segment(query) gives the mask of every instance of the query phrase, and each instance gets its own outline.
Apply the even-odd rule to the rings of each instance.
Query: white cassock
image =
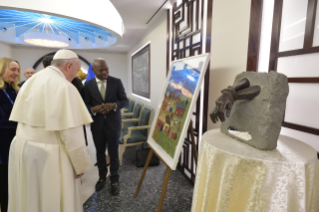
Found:
[[[83,173],[89,169],[89,157],[87,153],[84,137],[83,126],[92,122],[91,117],[77,89],[68,81],[60,70],[51,66],[36,74],[26,82],[18,94],[9,120],[18,122],[17,133],[11,144],[9,159],[9,212],[81,212],[83,209],[80,192],[80,179],[74,179],[77,174]]]

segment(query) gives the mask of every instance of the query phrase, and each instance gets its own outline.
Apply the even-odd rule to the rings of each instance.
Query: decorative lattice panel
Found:
[[[210,45],[210,42],[207,42],[210,38],[212,3],[210,0],[183,0],[181,4],[177,6],[175,2],[171,15],[172,24],[171,41],[170,43],[171,47],[171,61],[202,54],[210,51],[210,47],[203,49],[203,44]],[[195,142],[198,150],[199,142],[199,137],[200,131],[205,132],[207,128],[207,108],[209,71],[207,71],[205,77],[204,89],[200,91],[205,93],[203,95],[199,95],[195,109],[193,112],[192,120],[193,124],[195,138]],[[178,168],[187,178],[192,183],[194,184],[196,168],[193,158],[193,153],[190,133],[185,139],[185,140],[179,163]],[[202,123],[202,130],[200,130],[200,123]],[[201,105],[201,98],[204,99]],[[202,109],[202,117],[200,117],[201,111]],[[206,9],[207,13],[203,13]]]

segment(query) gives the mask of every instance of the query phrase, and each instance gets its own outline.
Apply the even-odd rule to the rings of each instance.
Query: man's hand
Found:
[[[102,112],[100,112],[104,115],[107,115],[105,114],[109,113],[110,110],[107,106],[108,103],[104,104],[103,102],[102,107]]]
[[[98,105],[91,108],[92,112],[95,113],[103,113],[104,110],[103,105],[103,104],[99,105]]]
[[[108,113],[116,108],[116,104],[114,103],[104,103],[106,104],[102,104],[103,108],[103,110],[102,114],[104,115]]]
[[[80,178],[85,174],[83,173],[80,174],[75,176],[76,179]]]
[[[114,110],[116,108],[116,104],[114,103],[106,103],[105,105],[109,111]]]
[[[116,108],[116,104],[114,103],[103,103],[100,105],[98,105],[94,107],[91,108],[92,112],[97,113],[99,113],[105,115]]]

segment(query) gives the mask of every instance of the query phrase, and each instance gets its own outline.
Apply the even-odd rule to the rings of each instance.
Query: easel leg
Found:
[[[189,131],[191,134],[192,146],[194,159],[195,161],[196,166],[197,164],[197,158],[198,158],[197,154],[197,150],[195,142],[195,138],[193,129],[192,125],[192,121],[191,119],[189,126]]]
[[[157,210],[157,212],[161,212],[162,210],[162,208],[166,192],[170,176],[171,172],[171,168],[167,166],[166,174],[165,177],[163,185],[161,194]]]
[[[141,186],[143,181],[148,167],[151,159],[153,155],[154,151],[152,148],[151,148],[146,162],[141,176],[138,186],[135,193],[135,197],[137,197]]]

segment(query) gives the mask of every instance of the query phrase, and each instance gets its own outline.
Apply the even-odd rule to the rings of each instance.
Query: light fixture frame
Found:
[[[47,33],[35,32],[28,32],[23,35],[24,37],[24,42],[34,45],[45,47],[52,47],[59,48],[68,47],[69,45],[69,40],[67,37],[60,35]]]

